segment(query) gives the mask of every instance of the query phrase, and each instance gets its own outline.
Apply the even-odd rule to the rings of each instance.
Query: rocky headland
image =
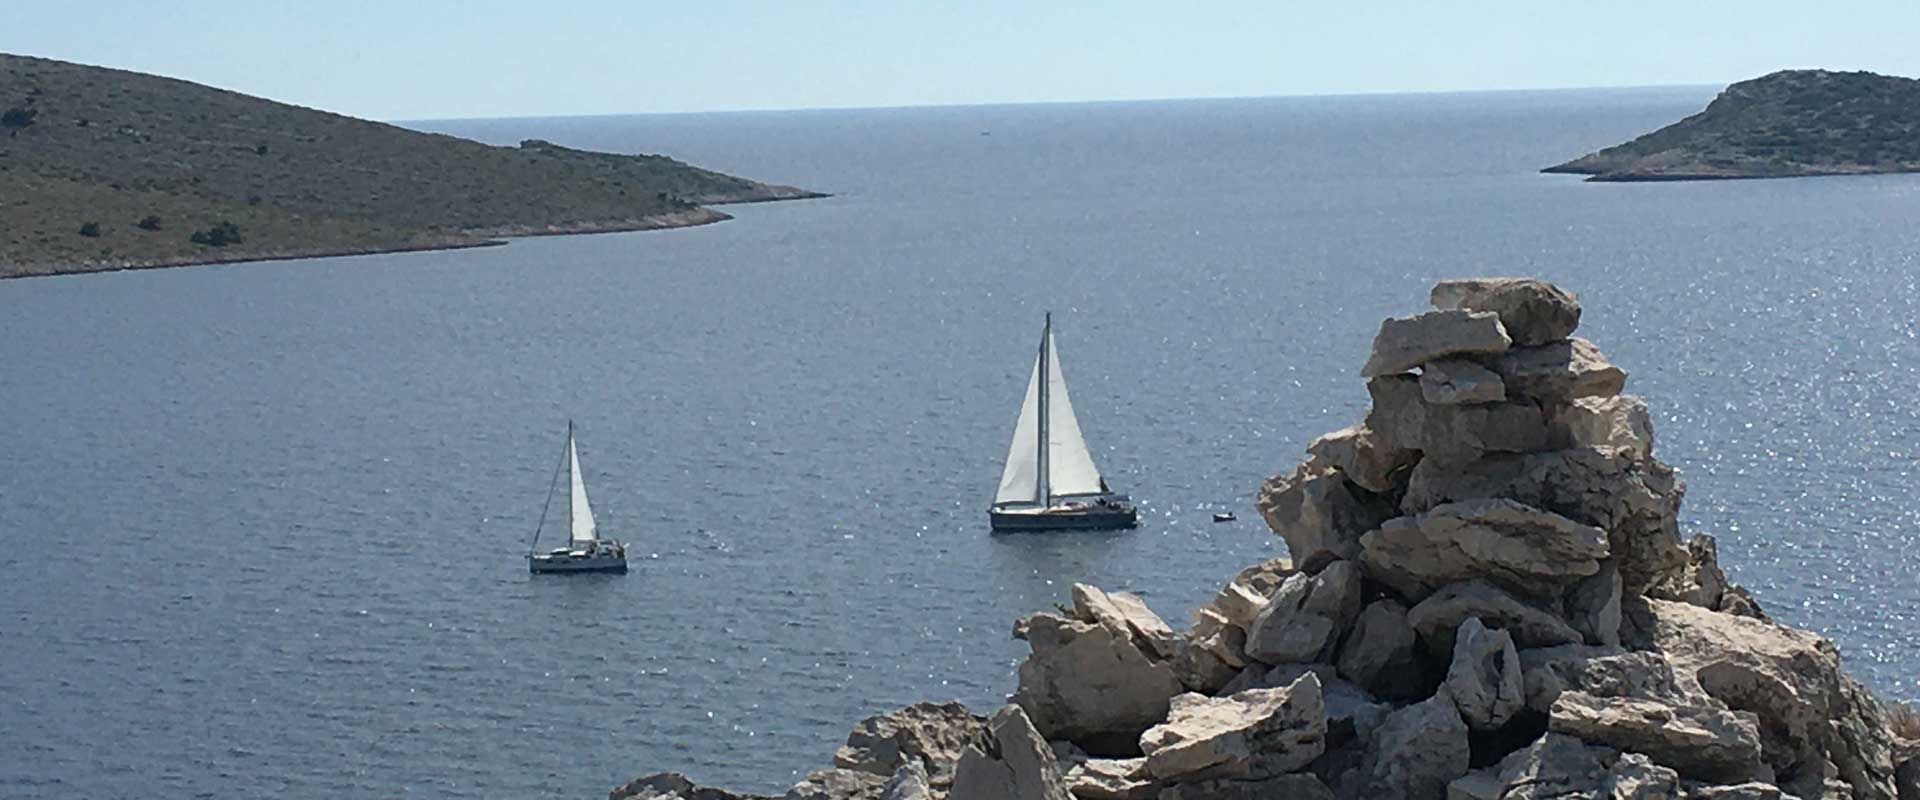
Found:
[[[1546,172],[1590,175],[1593,181],[1655,181],[1840,175],[1920,171],[1920,80],[1859,72],[1789,69],[1731,85],[1699,113],[1636,139],[1542,170]]]
[[[1373,402],[1363,421],[1313,440],[1303,461],[1260,485],[1257,509],[1292,554],[1244,568],[1177,631],[1133,595],[1075,584],[1069,608],[1029,615],[1012,628],[1031,648],[1008,704],[982,717],[957,704],[922,703],[859,722],[828,768],[813,772],[783,795],[788,800],[1211,800],[1411,798],[1415,800],[1779,800],[1920,799],[1920,745],[1896,734],[1881,703],[1843,671],[1836,647],[1820,636],[1771,621],[1755,598],[1722,574],[1712,536],[1683,537],[1677,521],[1684,485],[1655,455],[1651,415],[1642,400],[1622,393],[1628,375],[1575,333],[1583,311],[1572,294],[1534,279],[1446,280],[1429,297],[1435,310],[1384,321],[1362,372]],[[661,773],[613,789],[609,800],[737,800],[748,798]]]
[[[664,156],[591,153],[537,140],[501,147],[313,110],[154,75],[0,53],[0,249],[0,278],[118,269],[447,248],[500,243],[500,237],[638,230],[706,224],[730,218],[708,205],[819,197],[820,193],[748,180],[688,165]]]

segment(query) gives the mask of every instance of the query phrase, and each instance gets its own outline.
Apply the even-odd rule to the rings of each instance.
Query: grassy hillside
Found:
[[[590,153],[536,141],[500,147],[302,108],[169,78],[0,53],[0,187],[0,277],[146,266],[478,244],[506,235],[640,229],[705,223],[727,217],[698,203],[746,202],[820,196],[692,167],[664,156]]]
[[[1920,171],[1920,80],[1857,72],[1783,71],[1731,85],[1699,113],[1637,139],[1543,170],[1547,172],[1586,174],[1603,181],[1778,177]]]

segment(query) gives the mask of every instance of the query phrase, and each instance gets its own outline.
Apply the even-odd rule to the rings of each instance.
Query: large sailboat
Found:
[[[628,572],[624,544],[616,540],[600,538],[585,487],[574,438],[573,425],[569,420],[566,445],[562,466],[567,474],[569,487],[566,512],[569,539],[567,545],[543,553],[538,551],[539,538],[558,483],[559,468],[550,484],[549,493],[527,557],[531,573],[592,572]]]
[[[1060,364],[1048,314],[1034,365],[990,515],[993,530],[1111,529],[1136,526],[1138,513],[1127,496],[1111,493],[1092,460],[1073,410]]]

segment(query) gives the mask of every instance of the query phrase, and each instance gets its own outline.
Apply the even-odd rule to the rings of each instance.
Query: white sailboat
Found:
[[[566,513],[569,540],[567,545],[544,553],[538,551],[539,537],[558,482],[558,468],[528,554],[529,569],[533,573],[566,572],[627,572],[624,544],[616,540],[600,538],[585,487],[574,438],[573,425],[569,420],[566,448],[563,461],[569,484]]]
[[[1137,525],[1137,511],[1126,496],[1110,493],[1092,459],[1073,410],[1056,349],[1048,313],[1039,348],[990,515],[993,530],[1107,529]]]

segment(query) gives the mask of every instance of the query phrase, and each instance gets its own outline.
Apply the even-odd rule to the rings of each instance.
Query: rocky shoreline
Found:
[[[1573,294],[1527,278],[1442,281],[1429,297],[1436,310],[1384,321],[1363,370],[1373,403],[1364,420],[1313,441],[1303,462],[1261,484],[1256,505],[1292,555],[1246,567],[1177,632],[1135,596],[1075,584],[1070,608],[1026,616],[1012,630],[1031,647],[1009,704],[983,717],[957,704],[918,704],[859,722],[828,768],[813,772],[782,796],[788,800],[1197,800],[1414,798],[1418,800],[1662,800],[1887,800],[1920,798],[1920,743],[1897,736],[1881,703],[1842,670],[1838,650],[1822,637],[1773,622],[1749,593],[1725,580],[1711,535],[1682,539],[1677,517],[1685,485],[1656,456],[1648,406],[1623,391],[1628,375],[1575,332],[1583,312]],[[612,789],[609,800],[754,800],[662,772]]]

